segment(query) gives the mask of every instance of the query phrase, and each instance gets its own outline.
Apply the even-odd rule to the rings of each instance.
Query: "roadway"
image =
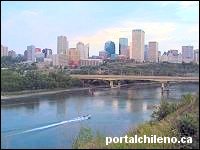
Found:
[[[199,82],[199,77],[188,77],[172,76],[143,76],[127,75],[81,75],[75,74],[77,75],[70,75],[71,77],[80,79],[81,80],[105,80],[109,81],[120,80],[133,80],[150,81],[167,82]]]

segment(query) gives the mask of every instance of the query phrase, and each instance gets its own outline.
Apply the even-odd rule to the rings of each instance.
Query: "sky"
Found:
[[[39,48],[52,48],[54,55],[57,51],[57,36],[64,35],[66,36],[69,42],[69,47],[76,47],[76,43],[80,41],[90,45],[90,56],[94,55],[98,55],[99,51],[103,50],[106,41],[111,40],[115,42],[116,48],[117,55],[119,51],[119,38],[122,37],[128,38],[130,44],[131,40],[131,33],[133,29],[141,29],[145,31],[145,45],[150,41],[157,41],[159,44],[159,50],[162,52],[172,49],[178,49],[181,53],[181,46],[186,45],[190,45],[194,46],[194,49],[199,49],[199,1],[131,1],[61,1],[5,1],[1,1],[1,44],[8,47],[9,50],[14,50],[18,53],[23,54],[28,45],[34,45]]]

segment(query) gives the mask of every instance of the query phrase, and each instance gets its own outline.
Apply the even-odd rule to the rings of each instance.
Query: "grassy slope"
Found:
[[[171,137],[173,136],[178,137],[178,132],[176,127],[175,127],[178,121],[178,119],[187,113],[191,113],[197,117],[199,117],[199,98],[198,96],[196,97],[192,97],[185,99],[178,105],[178,109],[160,121],[152,122],[145,123],[139,126],[135,129],[130,130],[126,135],[134,137],[135,134],[139,136],[147,135],[148,136],[154,135],[158,136],[167,137]],[[75,144],[72,146],[75,148],[92,148],[104,149],[102,148],[109,149],[159,149],[167,149],[180,148],[180,145],[176,144],[129,144],[123,143],[115,144],[111,144],[107,146],[105,144],[105,137],[101,136],[94,136],[90,139],[85,140],[77,140]]]

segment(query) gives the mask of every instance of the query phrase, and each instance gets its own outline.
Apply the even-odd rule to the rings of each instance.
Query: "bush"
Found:
[[[179,134],[180,138],[183,137],[192,137],[193,140],[191,144],[180,144],[180,148],[189,149],[191,149],[199,147],[199,124],[198,117],[196,116],[193,115],[195,114],[186,113],[185,115],[181,116],[179,120],[178,119],[177,127],[179,131]]]
[[[151,115],[153,119],[160,121],[161,120],[169,114],[173,112],[177,109],[177,104],[173,103],[170,103],[164,100],[162,100],[159,107],[153,111],[152,115]]]
[[[188,113],[186,114],[183,116],[182,115],[178,121],[178,128],[181,135],[182,136],[193,136],[197,133],[199,124],[198,123],[197,117],[196,117],[193,115]]]
[[[93,134],[91,129],[89,128],[82,127],[80,130],[78,137],[77,137],[72,146],[75,150],[76,149],[83,146],[83,144],[90,142],[93,138]]]

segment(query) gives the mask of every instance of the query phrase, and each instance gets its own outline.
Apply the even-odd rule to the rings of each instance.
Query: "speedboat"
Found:
[[[84,118],[89,119],[91,118],[91,115],[87,115],[83,116]]]

